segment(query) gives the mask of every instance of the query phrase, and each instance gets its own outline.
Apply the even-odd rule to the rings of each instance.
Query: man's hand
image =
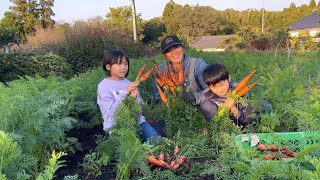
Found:
[[[183,100],[187,102],[195,102],[196,100],[196,99],[193,93],[183,92],[182,92],[178,94],[178,98],[179,97]]]

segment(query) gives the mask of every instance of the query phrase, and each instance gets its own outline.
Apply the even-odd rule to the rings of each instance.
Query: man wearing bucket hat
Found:
[[[159,65],[159,69],[164,73],[164,68],[165,66],[169,67],[169,65],[174,65],[178,63],[182,62],[185,81],[183,84],[183,92],[178,95],[184,100],[190,102],[195,105],[200,104],[200,91],[205,89],[207,86],[202,77],[202,73],[206,66],[207,66],[206,62],[201,59],[194,58],[187,56],[184,52],[183,45],[177,36],[173,35],[169,35],[164,38],[161,42],[161,50],[166,59],[165,62]],[[153,96],[157,102],[162,100],[159,99],[159,94],[156,87],[156,81],[153,87]]]

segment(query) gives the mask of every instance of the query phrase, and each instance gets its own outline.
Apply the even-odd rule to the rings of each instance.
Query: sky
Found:
[[[112,7],[114,8],[122,6],[130,6],[132,0],[55,0],[55,3],[53,9],[55,16],[51,18],[57,21],[67,22],[71,23],[76,20],[85,20],[99,16],[103,17],[109,12],[109,8]],[[191,5],[210,6],[218,10],[224,10],[230,8],[237,10],[256,9],[260,9],[264,6],[267,11],[281,11],[285,8],[289,7],[291,3],[295,3],[297,7],[303,4],[309,4],[310,0],[173,0],[177,4],[183,5],[187,4]],[[170,0],[135,0],[136,4],[136,11],[141,14],[142,19],[147,20],[152,18],[161,16],[165,6]],[[9,11],[9,7],[13,4],[8,0],[0,0],[0,19],[2,19],[6,11]],[[316,4],[320,1],[316,0]]]

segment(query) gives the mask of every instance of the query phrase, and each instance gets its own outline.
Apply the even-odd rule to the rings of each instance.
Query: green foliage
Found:
[[[58,168],[63,167],[62,163],[65,161],[58,161],[58,159],[65,155],[67,155],[63,152],[55,153],[55,151],[53,151],[50,160],[49,158],[49,163],[45,168],[45,170],[38,175],[36,179],[37,180],[49,180],[54,178],[54,174]]]
[[[71,152],[79,149],[80,145],[75,138],[69,137],[65,137],[65,132],[75,126],[76,119],[69,117],[70,113],[77,118],[82,115],[86,115],[88,124],[92,124],[91,117],[92,121],[101,120],[101,116],[97,107],[94,103],[96,99],[96,89],[97,85],[104,75],[104,72],[100,70],[90,71],[67,81],[60,77],[47,77],[47,79],[26,77],[27,78],[9,82],[6,86],[0,84],[0,110],[1,108],[0,130],[7,132],[11,132],[15,134],[11,144],[18,146],[12,146],[7,143],[2,145],[11,149],[5,157],[10,157],[10,152],[19,152],[17,158],[3,159],[2,169],[1,173],[10,179],[29,179],[31,176],[35,178],[38,173],[44,170],[45,166],[48,164],[49,152],[55,149],[67,151]],[[91,106],[79,108],[80,104],[84,104],[91,101]],[[1,150],[6,148],[0,147]]]
[[[52,78],[46,80],[41,78],[37,79],[28,77],[30,78],[11,82],[7,87],[0,87],[1,97],[1,122],[0,128],[6,131],[13,132],[19,135],[18,141],[23,153],[29,156],[20,156],[21,160],[24,158],[34,158],[39,162],[34,167],[33,175],[41,171],[47,161],[48,153],[49,150],[64,148],[65,143],[64,142],[65,138],[64,131],[70,129],[76,121],[75,119],[68,117],[69,108],[72,97],[74,94],[71,92],[73,88],[69,87],[63,87],[62,83],[64,79],[51,77]]]
[[[123,101],[120,106],[116,111],[114,116],[116,124],[115,124],[114,128],[117,129],[127,129],[132,131],[133,132],[137,133],[139,129],[138,123],[139,117],[142,113],[142,112],[141,108],[139,104],[135,102],[131,96],[126,96],[126,97]]]
[[[87,178],[91,177],[95,177],[95,178],[101,175],[102,174],[101,169],[102,171],[102,167],[107,166],[107,165],[109,161],[109,156],[102,155],[101,157],[99,154],[99,152],[94,152],[90,154],[85,155],[84,161],[81,165],[86,173],[87,174]]]
[[[254,161],[259,154],[257,150],[245,150],[235,145],[234,140],[235,135],[246,132],[301,131],[319,131],[319,102],[320,96],[319,85],[320,81],[318,57],[319,53],[313,52],[290,55],[280,53],[276,56],[272,53],[262,52],[254,52],[250,53],[240,52],[209,53],[193,51],[187,53],[191,56],[205,59],[209,63],[218,62],[226,65],[234,81],[237,82],[253,70],[258,70],[252,79],[260,81],[250,92],[248,99],[249,103],[257,110],[260,121],[248,129],[241,130],[231,122],[228,113],[218,116],[210,122],[206,122],[202,116],[194,106],[187,104],[176,97],[169,97],[170,101],[169,106],[150,104],[147,111],[146,116],[150,117],[159,116],[165,119],[168,127],[167,133],[169,140],[165,140],[163,145],[158,146],[142,145],[137,135],[138,128],[137,123],[139,115],[142,111],[139,105],[134,103],[133,99],[128,97],[120,107],[119,114],[115,118],[119,122],[110,137],[105,137],[99,140],[95,158],[91,157],[90,166],[98,162],[103,168],[105,163],[100,163],[100,158],[108,156],[112,160],[117,160],[118,179],[136,178],[132,171],[136,168],[142,170],[138,177],[158,179],[165,177],[172,179],[208,177],[219,179],[261,179],[266,178],[281,179],[318,178],[319,147],[315,146],[305,150],[300,151],[296,157],[288,161]],[[0,162],[7,162],[0,165],[0,177],[10,179],[25,179],[36,178],[38,174],[44,170],[51,152],[55,149],[61,151],[67,149],[66,144],[77,144],[72,140],[65,137],[64,132],[75,126],[75,119],[85,118],[81,123],[90,126],[93,121],[101,123],[101,116],[99,110],[95,104],[97,83],[105,76],[100,67],[67,80],[60,77],[36,78],[27,77],[4,85],[0,85],[0,129],[10,135],[9,142],[5,151],[13,154],[4,157],[13,157]],[[164,148],[164,152],[171,154],[175,145],[180,146],[180,153],[190,159],[192,166],[189,175],[183,176],[165,171],[153,174],[145,164],[145,149],[151,149],[155,154]],[[131,65],[129,79],[134,79],[136,73],[145,59],[135,59]],[[140,93],[145,97],[149,97],[152,83],[151,79],[139,87]],[[201,134],[203,128],[208,128],[209,132],[207,137]]]
[[[147,43],[153,42],[157,42],[160,37],[161,37],[163,32],[165,31],[165,27],[166,27],[164,23],[162,23],[160,18],[154,18],[144,23],[143,31],[142,33],[144,36],[142,40],[142,42]]]
[[[127,6],[123,6],[123,7],[112,8],[112,7],[109,8],[110,12],[106,15],[106,18],[103,23],[102,26],[112,32],[121,32],[122,35],[131,35],[128,37],[132,37],[133,32],[132,27],[133,18],[132,15],[132,11],[131,7]],[[142,23],[141,14],[137,14],[136,16],[137,26],[137,32],[139,35],[142,30]]]
[[[2,75],[0,78],[0,81],[4,83],[26,76],[35,76],[37,75],[42,77],[46,77],[52,74],[59,75],[66,77],[70,77],[72,74],[71,68],[64,58],[61,58],[60,56],[50,53],[42,55],[37,55],[32,53],[24,52],[15,52],[17,53],[0,54],[0,71]]]
[[[140,140],[137,135],[138,135],[139,125],[138,126],[139,117],[142,112],[140,105],[136,102],[134,100],[131,96],[126,96],[121,104],[116,111],[114,116],[116,124],[112,131],[111,138],[114,138],[118,148],[119,156],[119,162],[117,165],[117,179],[129,179],[130,172],[136,165],[140,164],[144,161],[146,156],[145,153],[145,149],[142,145]]]
[[[2,131],[0,131],[0,150],[1,148],[0,155],[0,176],[1,174],[5,177],[12,179],[19,179],[17,178],[25,179],[30,178],[29,174],[25,173],[25,169],[26,170],[30,173],[29,169],[36,165],[36,160],[33,158],[29,157],[29,158],[24,154],[22,152],[20,147],[16,141],[15,142],[14,137],[17,135],[11,134],[7,135]],[[21,177],[26,177],[24,178]]]
[[[183,129],[187,134],[187,132],[191,133],[198,133],[202,132],[202,129],[206,127],[206,122],[204,118],[200,112],[190,104],[185,102],[176,96],[172,95],[173,96],[169,96],[169,104],[167,108],[166,113],[163,115],[165,119],[166,129],[166,134],[169,138],[170,137],[174,136],[179,129]]]
[[[107,138],[102,138],[97,141],[98,147],[96,150],[100,153],[102,157],[108,156],[109,157],[117,157],[117,175],[116,179],[129,179],[131,171],[136,168],[143,170],[143,174],[147,174],[149,170],[144,162],[146,158],[145,149],[138,137],[139,125],[138,126],[139,117],[142,112],[140,105],[130,96],[126,96],[123,101],[117,109],[114,115],[114,118],[116,123],[112,130],[112,134]],[[99,172],[101,168],[97,167],[94,175],[100,175]],[[98,166],[96,161],[88,167]]]
[[[14,42],[17,42],[16,36],[15,34],[15,30],[11,28],[6,28],[0,27],[0,45],[3,45]]]
[[[73,28],[66,32],[66,40],[65,44],[61,46],[59,51],[59,55],[65,58],[68,63],[71,64],[72,70],[76,74],[85,72],[94,67],[102,65],[103,54],[113,49],[120,49],[124,51],[130,58],[137,57],[144,55],[143,46],[140,44],[136,44],[129,38],[125,36],[112,32],[104,30],[100,26],[92,27],[88,23],[79,22],[74,25]]]
[[[250,42],[250,46],[251,48],[264,51],[264,50],[268,50],[272,47],[272,43],[270,38],[266,37],[262,37],[264,36],[260,37],[259,37],[255,39]]]
[[[26,40],[26,35],[35,31],[35,28],[37,25],[43,28],[54,25],[55,21],[50,18],[55,15],[54,14],[51,7],[54,5],[54,0],[42,0],[38,2],[37,0],[31,0],[27,1],[21,0],[12,0],[13,6],[11,6],[9,11],[4,14],[4,18],[0,21],[3,27],[12,28],[16,30],[18,38],[24,41]]]

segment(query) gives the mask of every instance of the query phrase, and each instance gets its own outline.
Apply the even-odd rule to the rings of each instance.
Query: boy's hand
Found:
[[[230,110],[231,110],[232,113],[236,118],[238,114],[238,110],[236,106],[235,105],[235,100],[231,98],[227,97],[227,98],[224,104],[225,104],[226,107]]]
[[[227,97],[227,98],[224,103],[227,108],[231,110],[234,106],[235,108],[235,100],[231,98]]]

